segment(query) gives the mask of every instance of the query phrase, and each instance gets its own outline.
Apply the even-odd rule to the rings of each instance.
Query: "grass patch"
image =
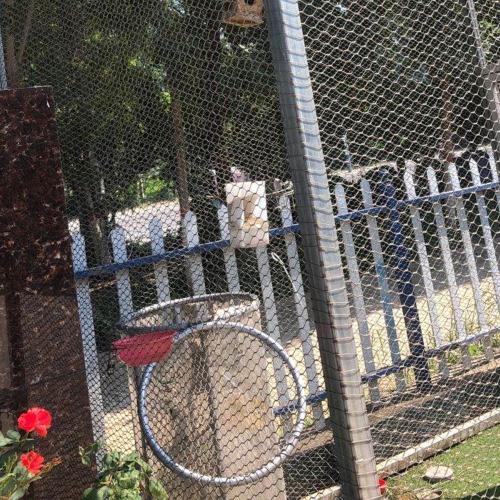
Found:
[[[408,470],[404,473],[389,479],[389,498],[396,499],[413,499],[411,492],[423,488],[427,489],[432,488],[444,491],[443,498],[467,500],[484,498],[493,499],[500,498],[500,425],[497,425],[443,452]],[[427,468],[432,465],[444,465],[453,468],[455,478],[450,481],[431,485],[422,479]]]

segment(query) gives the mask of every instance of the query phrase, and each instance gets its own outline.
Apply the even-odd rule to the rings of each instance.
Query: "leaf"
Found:
[[[112,498],[113,491],[107,486],[102,486],[97,490],[97,494],[96,498],[99,500],[104,500],[108,498]]]
[[[103,463],[105,466],[110,468],[114,466],[118,460],[116,456],[116,454],[112,453],[108,454],[105,454],[103,459]]]
[[[20,439],[21,438],[20,433],[14,430],[8,430],[6,434],[7,438],[11,439],[14,442],[18,442]]]
[[[121,490],[118,497],[121,500],[142,500],[142,496],[139,490],[135,489],[129,489],[125,490]]]
[[[97,498],[97,489],[95,488],[88,488],[84,490],[82,498],[84,499],[82,500],[96,500]]]
[[[0,495],[4,496],[8,494],[15,486],[16,482],[16,478],[14,474],[10,473],[0,478]]]
[[[86,448],[79,446],[79,454],[83,465],[90,466],[94,463],[95,457],[97,453],[102,447],[100,442],[96,441]]]
[[[130,474],[124,474],[117,480],[117,484],[122,488],[127,489],[133,489],[137,484],[137,478],[135,478]]]
[[[151,468],[147,462],[146,462],[142,459],[138,457],[137,457],[135,461],[136,465],[140,467],[144,472],[149,473],[151,472]]]
[[[3,433],[0,432],[0,447],[4,447],[10,445],[12,442],[12,440],[4,436]]]
[[[166,491],[162,483],[159,481],[155,479],[150,479],[149,484],[149,492],[153,499],[154,500],[167,500],[168,496]]]
[[[17,489],[10,495],[9,500],[17,500],[23,497],[24,497],[25,494],[27,490],[27,487],[23,487],[25,488],[19,488]]]
[[[0,470],[5,472],[6,471],[10,471],[14,468],[18,461],[18,456],[15,449],[11,449],[13,448],[7,450],[0,455]]]
[[[26,478],[30,476],[30,474],[28,470],[21,464],[20,463],[16,463],[16,464],[13,471],[17,476]]]
[[[79,453],[81,460],[82,464],[86,466],[91,466],[92,464],[92,460],[89,454],[81,447],[79,447]]]

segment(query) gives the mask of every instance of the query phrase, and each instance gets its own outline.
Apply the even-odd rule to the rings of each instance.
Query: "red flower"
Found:
[[[384,479],[379,479],[378,481],[380,492],[384,496],[387,491],[387,481]]]
[[[44,457],[36,452],[34,451],[30,451],[26,453],[21,455],[20,460],[21,464],[32,474],[35,475],[39,474],[43,466],[44,462]]]
[[[40,437],[45,437],[49,428],[51,427],[52,419],[50,412],[43,408],[34,407],[19,416],[18,421],[18,428],[27,432],[35,431]]]

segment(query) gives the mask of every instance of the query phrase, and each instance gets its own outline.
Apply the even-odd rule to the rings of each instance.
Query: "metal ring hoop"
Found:
[[[139,391],[139,416],[140,424],[146,440],[157,458],[166,466],[174,472],[187,479],[208,485],[223,486],[234,486],[252,483],[265,477],[277,469],[286,459],[290,457],[297,444],[304,425],[304,420],[306,412],[306,397],[300,374],[297,369],[294,362],[280,344],[268,335],[254,328],[237,323],[229,323],[222,321],[213,321],[205,323],[198,324],[179,331],[175,339],[175,343],[179,343],[192,334],[207,331],[221,332],[225,330],[237,330],[260,340],[276,353],[289,368],[297,390],[297,419],[283,449],[273,458],[257,470],[243,475],[224,477],[205,475],[189,469],[178,463],[162,448],[156,440],[149,423],[148,412],[146,406],[148,387],[152,379],[157,363],[147,365],[142,376]]]

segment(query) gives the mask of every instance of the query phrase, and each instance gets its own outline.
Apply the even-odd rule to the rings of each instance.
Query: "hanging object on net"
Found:
[[[269,245],[269,226],[266,197],[265,181],[252,181],[250,182],[240,182],[230,183],[226,185],[226,193],[229,216],[229,225],[231,244],[232,248],[253,248]]]
[[[224,23],[244,27],[256,27],[263,23],[263,0],[230,0],[223,19]]]

